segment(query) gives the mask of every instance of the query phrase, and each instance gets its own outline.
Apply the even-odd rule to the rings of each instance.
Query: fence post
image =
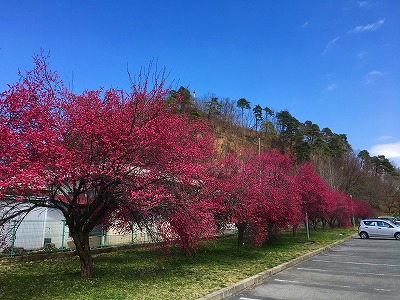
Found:
[[[103,240],[104,236],[104,232],[103,228],[100,232],[100,237],[99,241],[100,245],[99,245],[101,249],[103,246]]]
[[[61,247],[61,251],[64,251],[65,249],[64,240],[65,242],[65,230],[66,220],[62,220],[61,223],[62,221],[62,236]]]
[[[12,220],[13,225],[12,225],[11,242],[10,256],[14,256],[15,254],[14,249],[16,234],[17,225],[17,221],[16,220]]]

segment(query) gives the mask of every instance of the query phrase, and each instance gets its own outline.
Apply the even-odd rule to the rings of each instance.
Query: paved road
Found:
[[[371,239],[363,240],[359,238],[354,238],[339,246],[268,278],[265,283],[250,290],[243,291],[228,300],[264,300],[287,299],[304,299],[308,300],[317,299],[338,299],[342,300],[353,299],[367,300],[372,299],[387,299],[400,300],[400,242],[393,239]]]

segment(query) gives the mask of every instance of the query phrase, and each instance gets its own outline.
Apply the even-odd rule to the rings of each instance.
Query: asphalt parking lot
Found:
[[[227,299],[232,300],[257,300],[290,299],[339,299],[343,300],[350,299],[400,299],[400,242],[394,239],[366,239],[354,238],[328,251],[313,257],[306,261],[287,269],[268,278],[264,283],[253,288],[245,290]]]

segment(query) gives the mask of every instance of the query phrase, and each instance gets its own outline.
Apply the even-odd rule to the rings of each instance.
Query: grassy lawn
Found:
[[[111,253],[99,254],[94,256],[96,278],[88,279],[80,279],[79,261],[77,257],[60,258],[42,261],[28,262],[6,262],[0,263],[0,299],[61,299],[65,300],[74,299],[195,299],[304,254],[356,233],[356,229],[342,229],[311,231],[311,239],[320,243],[307,243],[305,231],[299,231],[296,237],[292,237],[290,232],[282,233],[279,239],[260,248],[253,248],[246,245],[239,250],[236,246],[236,240],[232,238],[225,238],[214,241],[210,241],[203,245],[198,252],[189,256],[184,256],[178,251],[173,253],[171,257],[165,257],[161,253],[148,250],[128,250]]]

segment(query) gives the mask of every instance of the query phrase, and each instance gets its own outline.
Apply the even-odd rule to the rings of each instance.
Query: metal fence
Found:
[[[63,251],[74,250],[75,246],[71,236],[69,234],[69,230],[65,220],[45,220],[47,221],[26,220],[22,221],[14,220],[0,228],[0,255],[12,256],[30,253],[35,253],[57,251]],[[146,232],[134,227],[130,233],[124,234],[119,234],[116,232],[100,230],[94,230],[90,235],[89,241],[92,248],[99,248],[109,246],[129,244],[141,244],[153,242]]]
[[[0,256],[11,256],[22,255],[30,253],[34,253],[64,251],[74,250],[75,246],[66,224],[65,220],[25,220],[21,221],[13,220],[0,228]],[[137,244],[144,244],[154,242],[146,231],[142,231],[135,225],[130,232],[125,234],[121,234],[112,231],[94,230],[90,235],[90,246],[93,248],[100,248],[120,245]],[[225,231],[225,234],[237,233],[233,225]]]

